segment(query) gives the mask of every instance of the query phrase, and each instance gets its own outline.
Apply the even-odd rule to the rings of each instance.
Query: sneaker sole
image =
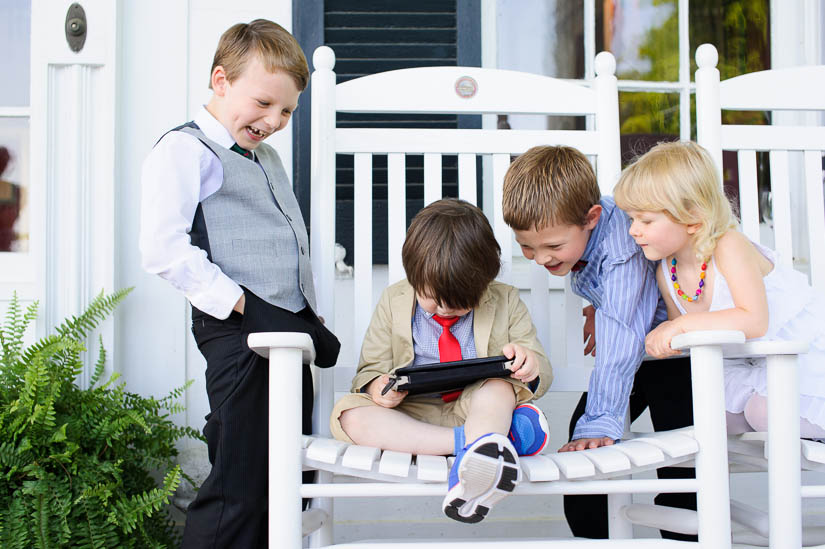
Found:
[[[484,519],[492,506],[509,495],[520,481],[521,469],[516,465],[517,459],[510,449],[496,442],[491,441],[469,450],[462,460],[458,473],[460,482],[448,492],[443,505],[444,513],[451,519],[466,523],[477,523]]]

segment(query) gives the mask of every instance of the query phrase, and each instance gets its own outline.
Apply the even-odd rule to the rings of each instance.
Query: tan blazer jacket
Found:
[[[374,312],[363,342],[357,373],[353,379],[352,392],[358,392],[375,378],[401,367],[410,365],[414,359],[412,335],[412,320],[415,304],[415,292],[406,279],[394,284],[385,289]],[[479,304],[474,310],[473,331],[477,356],[484,357],[500,355],[504,345],[511,343],[518,344],[533,351],[539,362],[540,382],[534,394],[537,399],[546,392],[552,381],[553,376],[551,366],[539,341],[527,308],[520,298],[517,289],[509,285],[493,281],[488,287]]]

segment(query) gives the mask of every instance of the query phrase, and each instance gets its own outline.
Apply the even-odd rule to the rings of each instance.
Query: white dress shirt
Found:
[[[206,252],[192,244],[189,234],[199,203],[217,191],[223,183],[223,167],[218,157],[197,138],[183,132],[175,131],[166,134],[151,151],[143,163],[141,182],[142,187],[139,246],[142,257],[142,267],[148,272],[159,275],[183,293],[193,306],[215,318],[226,319],[243,293],[240,286],[221,271],[219,267],[208,260]],[[209,139],[227,148],[234,144],[234,140],[226,128],[202,106],[193,120]]]

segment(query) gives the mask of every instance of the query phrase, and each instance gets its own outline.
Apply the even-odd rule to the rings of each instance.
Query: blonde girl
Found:
[[[735,228],[736,222],[729,203],[722,191],[715,166],[707,151],[691,141],[658,144],[624,171],[614,193],[616,204],[632,218],[630,234],[642,248],[647,258],[657,262],[657,282],[667,307],[668,319],[646,335],[646,351],[655,358],[677,354],[670,347],[671,339],[677,334],[697,330],[742,330],[748,339],[789,339],[810,341],[810,352],[800,357],[800,405],[802,438],[825,439],[825,304],[813,291],[804,275],[778,262],[775,252],[752,242]],[[725,361],[725,390],[729,433],[767,430],[766,370],[764,359],[737,359]]]

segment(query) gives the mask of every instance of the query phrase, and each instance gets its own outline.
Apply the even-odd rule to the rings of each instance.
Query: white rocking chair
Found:
[[[820,118],[825,109],[825,66],[810,66],[762,71],[743,75],[720,82],[717,51],[711,44],[703,44],[696,51],[697,121],[698,141],[713,157],[722,176],[722,151],[737,151],[741,221],[742,232],[752,240],[776,248],[782,260],[794,263],[795,267],[809,274],[811,285],[820,292],[825,291],[825,204],[823,200],[823,152],[825,148],[825,129]],[[768,360],[768,433],[749,433],[729,439],[731,467],[769,471],[769,510],[767,514],[744,504],[732,503],[733,518],[757,534],[750,542],[756,543],[769,538],[771,547],[795,547],[825,544],[825,528],[808,529],[803,537],[801,526],[801,498],[825,497],[825,486],[801,486],[800,469],[825,472],[825,445],[799,439],[799,382],[793,354],[806,351],[806,346],[790,342],[755,342],[726,352],[741,355],[778,354]],[[757,176],[757,151],[769,152],[773,230],[766,235],[760,228]],[[744,111],[773,111],[773,125],[722,125],[721,110]],[[781,124],[782,111],[815,111],[813,124],[800,123],[798,114],[790,123]],[[764,239],[772,232],[774,245]],[[793,219],[807,218],[805,226]]]
[[[596,76],[592,88],[546,77],[508,71],[463,67],[436,67],[400,70],[363,77],[336,86],[333,51],[325,46],[315,51],[312,81],[312,252],[320,312],[343,343],[337,367],[316,371],[315,436],[301,437],[300,365],[314,356],[309,336],[298,334],[251,334],[248,344],[265,357],[279,374],[270,376],[270,435],[269,496],[270,546],[296,548],[302,545],[300,498],[313,498],[312,506],[332,517],[332,498],[436,496],[445,494],[450,461],[442,456],[417,456],[345,444],[329,438],[328,420],[336,395],[350,390],[361,341],[381,289],[404,276],[399,253],[406,229],[405,200],[405,163],[407,154],[424,156],[424,203],[441,198],[442,155],[458,155],[458,197],[477,203],[476,155],[487,158],[484,173],[492,183],[492,202],[487,208],[502,251],[501,279],[521,287],[545,348],[551,339],[551,284],[545,271],[535,266],[513,265],[513,238],[501,215],[502,183],[511,158],[538,144],[573,145],[593,160],[603,193],[609,195],[619,174],[618,96],[612,55],[603,52],[596,57]],[[697,533],[702,547],[730,548],[727,457],[721,363],[721,344],[743,342],[741,332],[683,335],[683,344],[692,346],[695,428],[646,435],[609,447],[574,453],[550,453],[521,459],[525,480],[516,489],[512,497],[528,494],[609,494],[611,540],[564,540],[557,543],[589,547],[697,546],[693,543],[658,539],[632,539],[632,518],[656,527]],[[380,113],[525,114],[588,116],[591,129],[578,131],[526,130],[364,128],[338,127],[335,115],[342,112]],[[556,319],[552,341],[562,341],[561,348],[549,349],[556,379],[550,390],[585,391],[590,373],[582,358],[581,302],[568,288],[563,289],[563,320]],[[335,280],[335,229],[336,155],[355,156],[354,280]],[[372,165],[375,154],[388,156],[388,270],[372,264]],[[698,512],[631,504],[631,493],[698,492]],[[697,479],[631,479],[631,474],[695,460]],[[446,543],[443,539],[434,543],[452,547],[545,547],[547,541],[505,540]],[[334,545],[331,517],[307,542],[314,547]],[[316,484],[301,485],[301,468],[319,470]],[[361,481],[335,484],[338,475]],[[367,543],[363,547],[385,547],[384,543]],[[404,543],[404,547],[417,547],[425,543]]]

